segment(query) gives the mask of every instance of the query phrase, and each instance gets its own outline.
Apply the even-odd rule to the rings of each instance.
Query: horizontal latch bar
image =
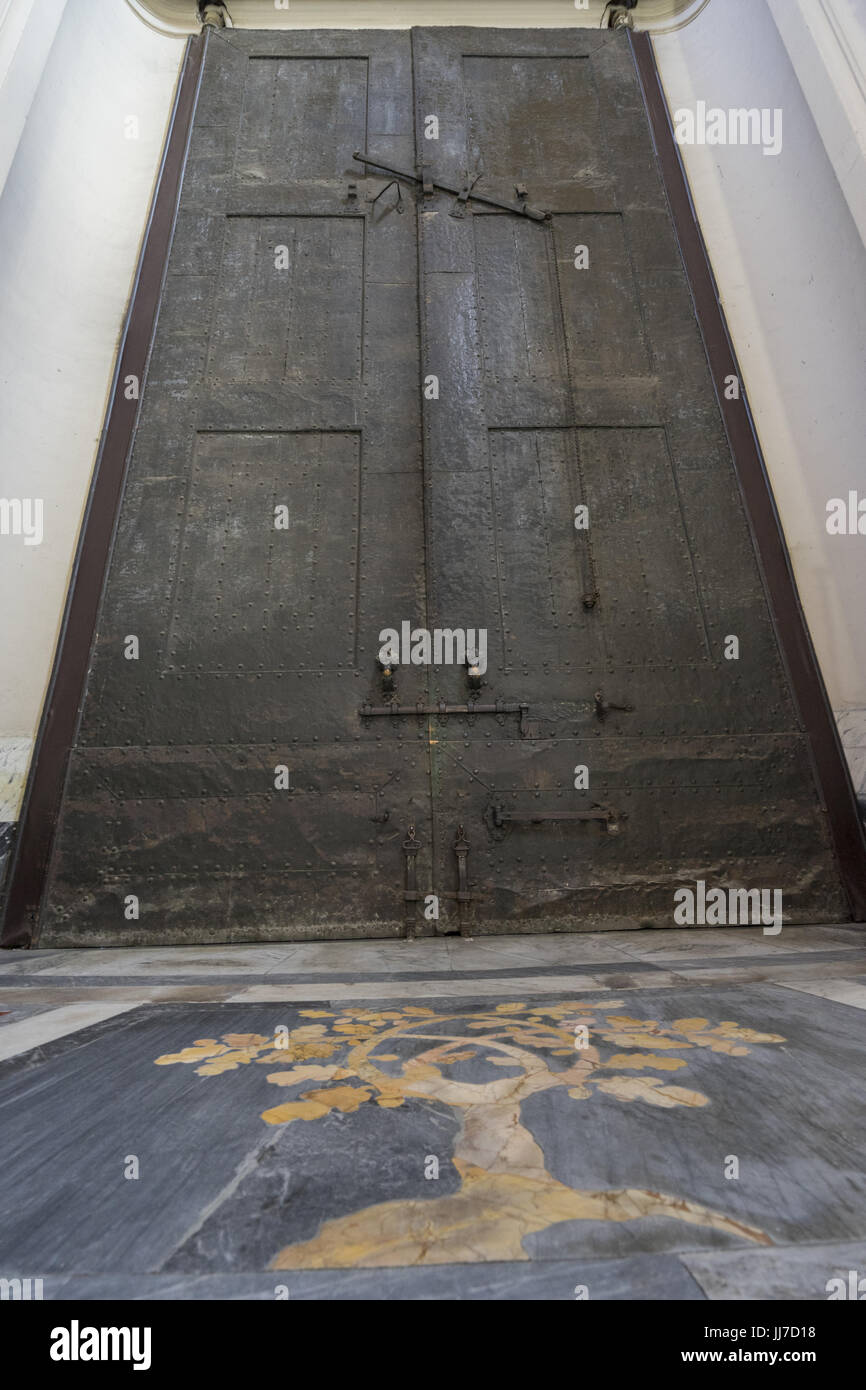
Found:
[[[561,811],[557,810],[505,809],[502,805],[494,804],[490,809],[493,827],[498,828],[507,823],[525,822],[536,823],[551,821],[599,821],[609,827],[627,818],[626,814],[604,806],[596,807],[586,810]]]
[[[360,716],[364,718],[381,716],[392,717],[460,714],[465,715],[490,714],[524,714],[529,708],[528,704],[504,701],[497,701],[493,703],[472,702],[461,704],[437,703],[409,705],[390,704],[379,706],[364,704],[359,711]]]

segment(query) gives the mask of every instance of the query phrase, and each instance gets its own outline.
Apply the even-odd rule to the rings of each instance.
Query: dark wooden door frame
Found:
[[[141,398],[175,219],[209,34],[208,29],[188,39],[109,396],[109,403],[81,529],[52,672],[35,745],[9,872],[9,881],[0,946],[25,948],[34,944],[56,823],[85,689],[88,664],[109,556],[120,510],[125,477],[141,400],[128,400],[123,391],[127,376],[137,376]]]
[[[27,947],[34,944],[58,811],[85,688],[89,656],[140,403],[126,401],[121,387],[128,374],[144,381],[174,224],[208,39],[207,30],[188,41],[160,171],[114,377],[109,408],[83,524],[51,680],[35,748],[13,854],[1,943],[5,947]],[[866,843],[848,767],[806,622],[761,450],[676,142],[649,35],[640,32],[629,37],[670,208],[783,657],[801,719],[809,739],[815,776],[826,808],[842,879],[855,921],[866,921]],[[733,373],[742,383],[738,401],[725,400],[718,384]]]

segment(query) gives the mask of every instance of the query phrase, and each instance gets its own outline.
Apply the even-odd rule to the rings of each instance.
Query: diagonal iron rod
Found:
[[[386,165],[369,157],[365,152],[356,151],[353,156],[357,161],[383,171],[408,182],[417,183],[426,182],[434,188],[453,194],[464,202],[468,199],[524,216],[536,221],[542,222],[550,219],[550,213],[529,204],[524,200],[505,201],[473,190],[467,191],[467,184],[458,187],[436,179],[423,179],[415,172],[409,172]]]

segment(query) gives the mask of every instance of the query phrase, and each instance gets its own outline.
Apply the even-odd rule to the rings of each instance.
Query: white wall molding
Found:
[[[67,0],[0,0],[0,122],[0,193],[4,185],[45,67]]]
[[[768,0],[769,7],[792,63],[861,238],[866,245],[866,7],[861,0]]]
[[[404,29],[414,26],[473,25],[506,28],[538,28],[599,27],[603,19],[606,0],[589,0],[586,8],[568,0],[290,0],[286,7],[277,8],[274,0],[223,0],[234,27],[253,29],[377,28]],[[197,32],[195,0],[125,0],[141,19],[164,34]],[[710,0],[640,0],[634,14],[635,27],[660,31],[686,23],[703,8]]]

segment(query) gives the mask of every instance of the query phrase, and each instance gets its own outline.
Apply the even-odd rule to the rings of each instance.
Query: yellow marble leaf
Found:
[[[640,1069],[649,1067],[662,1070],[674,1070],[687,1066],[687,1062],[682,1058],[660,1057],[652,1054],[636,1053],[617,1053],[601,1065],[607,1068],[622,1069]]]
[[[315,1120],[329,1113],[329,1107],[313,1101],[302,1100],[285,1103],[262,1112],[261,1118],[267,1123],[273,1125],[290,1123],[295,1120]]]
[[[326,1037],[328,1030],[324,1024],[310,1024],[291,1030],[290,1039],[293,1044],[295,1041],[302,1042]]]
[[[604,1040],[621,1047],[629,1047],[633,1046],[655,1048],[660,1050],[671,1049],[683,1050],[693,1044],[679,1040],[674,1040],[642,1033],[610,1032],[602,1031],[597,1035]]]
[[[404,1065],[404,1078],[408,1081],[414,1082],[441,1078],[441,1071],[439,1067],[416,1059],[411,1059]]]
[[[197,1068],[197,1075],[216,1075],[250,1063],[258,1050],[254,1048],[244,1048],[233,1051],[228,1051],[205,1062],[201,1067]]]
[[[785,1042],[785,1038],[781,1035],[762,1032],[730,1022],[726,1022],[716,1025],[713,1031],[724,1036],[746,1042],[757,1044]]]
[[[268,1073],[266,1081],[281,1086],[292,1086],[301,1081],[310,1080],[332,1080],[339,1074],[344,1076],[353,1074],[343,1071],[335,1065],[329,1066],[308,1065],[294,1067],[286,1071]]]
[[[355,1087],[346,1085],[304,1092],[302,1098],[306,1101],[317,1103],[331,1110],[335,1109],[345,1113],[351,1113],[357,1110],[361,1104],[370,1099],[373,1093],[368,1087]]]
[[[204,1059],[224,1053],[229,1050],[223,1045],[210,1040],[201,1040],[189,1047],[183,1049],[177,1053],[163,1055],[154,1060],[156,1065],[170,1065],[178,1063],[189,1063],[200,1062]]]
[[[338,1049],[339,1043],[322,1041],[303,1044],[299,1046],[293,1046],[290,1050],[287,1060],[301,1060],[309,1058],[328,1058]]]
[[[665,1085],[659,1078],[647,1077],[618,1077],[607,1079],[602,1079],[595,1082],[598,1089],[623,1101],[641,1100],[666,1109],[681,1105],[692,1107],[701,1107],[708,1104],[708,1098],[699,1092],[675,1086]]]

